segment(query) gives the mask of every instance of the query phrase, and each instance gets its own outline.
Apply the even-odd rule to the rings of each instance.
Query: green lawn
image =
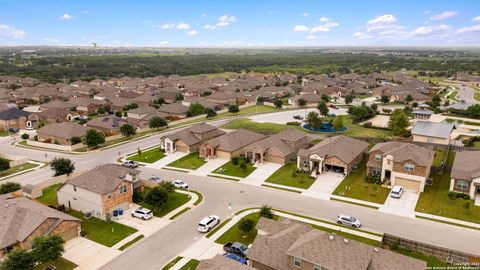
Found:
[[[480,223],[480,206],[475,206],[473,200],[456,199],[452,201],[448,196],[450,181],[450,175],[451,171],[447,168],[451,167],[454,161],[455,152],[451,151],[448,155],[446,164],[447,166],[442,175],[432,174],[433,180],[433,185],[426,185],[424,192],[421,193],[416,207],[416,211],[436,215],[472,222]]]
[[[458,102],[458,99],[456,97],[458,93],[458,91],[452,91],[450,95],[448,97],[449,99],[454,101]]]
[[[476,141],[475,143],[474,141],[473,148],[480,150],[480,141]]]
[[[246,129],[254,132],[263,133],[277,133],[287,129],[292,128],[307,132],[306,130],[299,126],[287,125],[264,122],[266,123],[260,123],[254,122],[249,119],[245,118],[239,118],[241,119],[236,119],[220,127],[222,128],[229,129]]]
[[[119,248],[120,251],[122,251],[126,249],[138,241],[144,238],[144,236],[145,235],[141,234],[130,241],[126,243]]]
[[[179,269],[181,270],[192,270],[196,269],[196,268],[200,262],[199,260],[191,259],[191,260],[187,262],[184,266]]]
[[[136,229],[114,222],[107,222],[103,220],[93,217],[86,220],[81,212],[71,210],[66,213],[71,215],[81,220],[81,227],[87,232],[86,238],[106,246],[111,247],[125,238],[138,231]]]
[[[145,202],[140,202],[139,204],[143,207],[152,210],[155,217],[162,217],[174,210],[180,207],[189,201],[191,197],[189,195],[181,193],[176,192],[172,192],[174,193],[171,193],[169,199],[165,205],[161,208],[157,209],[153,206]],[[151,189],[144,187],[145,189],[144,193],[148,192]]]
[[[165,156],[165,153],[162,151],[160,147],[155,147],[157,148],[149,149],[151,150],[142,151],[141,155],[136,154],[127,158],[127,160],[131,160],[139,162],[152,163],[153,163],[161,159]]]
[[[205,159],[201,157],[200,157],[198,152],[193,152],[167,165],[167,166],[179,168],[195,170],[197,169],[206,163]]]
[[[225,244],[228,242],[238,242],[242,243],[246,245],[250,245],[255,239],[257,235],[257,231],[256,227],[249,235],[244,235],[244,234],[239,228],[239,222],[238,222],[217,239],[217,240],[214,241],[219,244]],[[260,217],[259,213],[252,213],[242,218],[243,219],[250,219],[254,221],[255,225],[259,221]]]
[[[4,137],[9,135],[9,132],[8,131],[0,130],[0,137]]]
[[[436,150],[436,154],[433,161],[433,166],[438,167],[440,167],[445,158],[446,152],[443,150]]]
[[[171,261],[160,270],[166,270],[170,269],[184,257],[179,256],[177,257]]]
[[[30,163],[26,163],[17,166],[11,167],[11,168],[7,170],[2,172],[0,175],[0,177],[4,177],[7,176],[24,171],[40,166],[38,164]]]
[[[358,166],[357,171],[350,173],[340,184],[333,193],[335,195],[347,197],[371,202],[376,203],[383,204],[388,196],[390,190],[379,185],[375,184],[369,184],[364,181],[366,173],[366,161],[362,161]]]
[[[309,188],[313,184],[315,180],[314,178],[310,177],[307,173],[303,172],[296,172],[297,170],[296,164],[292,162],[293,163],[288,163],[283,166],[269,177],[265,182],[283,185],[288,186],[305,189]]]
[[[57,190],[64,184],[58,183],[60,184],[56,184],[43,189],[42,192],[42,196],[35,199],[44,202],[49,205],[58,206]]]
[[[418,259],[422,260],[427,262],[427,266],[430,267],[443,267],[438,269],[447,269],[449,268],[444,268],[448,266],[445,262],[436,257],[427,255],[417,252],[409,250],[397,248],[392,250],[393,251],[400,254]]]
[[[342,134],[352,137],[359,137],[380,138],[388,138],[392,136],[392,135],[391,131],[382,129],[370,128],[366,128],[361,125],[355,124],[353,122],[351,117],[344,117],[344,123],[348,128],[348,130],[344,133]]]
[[[256,168],[254,167],[252,163],[247,163],[247,167],[244,170],[239,167],[239,165],[235,165],[230,161],[225,164],[220,167],[220,168],[216,169],[213,173],[231,176],[239,177],[244,178],[251,174]]]
[[[47,267],[52,265],[55,266],[55,270],[71,270],[76,268],[77,266],[76,264],[62,257],[60,257],[60,258],[52,262],[43,263],[38,265],[33,268],[35,270],[42,270]]]

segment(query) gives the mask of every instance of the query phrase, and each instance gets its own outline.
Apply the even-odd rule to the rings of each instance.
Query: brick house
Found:
[[[387,142],[376,144],[369,152],[369,156],[367,164],[367,174],[380,176],[382,181],[388,183],[392,186],[401,186],[405,189],[417,192],[423,192],[426,180],[429,177],[435,153],[434,151],[413,144],[400,142]]]
[[[203,143],[199,147],[199,152],[201,157],[210,158],[214,158],[218,157],[223,158],[230,158],[234,156],[242,156],[245,152],[244,148],[249,145],[255,142],[265,138],[267,136],[244,129],[239,129],[234,131],[233,131],[209,140]]]
[[[7,130],[11,128],[18,129],[23,129],[27,126],[34,126],[38,120],[38,116],[35,114],[21,110],[15,107],[13,107],[0,112],[0,130]]]
[[[99,218],[105,218],[108,212],[111,214],[114,210],[128,209],[133,202],[132,199],[134,189],[141,187],[141,182],[139,178],[140,171],[124,167],[120,165],[112,164],[105,164],[67,181],[65,185],[58,191],[58,200],[60,205],[64,205],[69,208],[86,213],[90,213]]]
[[[480,200],[480,151],[464,151],[460,152],[457,152],[451,173],[450,191],[459,192],[464,193],[469,195],[471,199]]]
[[[76,137],[83,139],[86,135],[88,128],[73,122],[63,122],[61,123],[52,123],[45,126],[41,128],[37,131],[38,140],[42,142],[49,143],[57,143],[63,145],[71,145],[71,138]]]
[[[15,197],[9,194],[0,195],[0,214],[2,218],[0,220],[0,259],[14,248],[30,249],[33,239],[40,235],[51,235],[58,234],[66,241],[79,235],[80,227],[80,220],[71,216],[31,200],[24,197]]]
[[[198,151],[199,146],[201,143],[213,138],[214,138],[222,135],[226,133],[213,126],[204,123],[200,123],[171,134],[161,137],[161,148],[165,150],[165,152],[170,153],[176,152],[176,151],[188,153]]]

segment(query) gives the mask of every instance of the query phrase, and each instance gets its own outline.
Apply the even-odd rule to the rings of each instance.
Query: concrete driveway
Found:
[[[305,115],[312,111],[318,112],[317,108],[306,108],[307,113],[305,113],[305,109],[286,111],[257,115],[249,117],[253,122],[263,123],[266,122],[281,124],[286,124],[287,122],[300,121],[292,117],[298,115],[305,117]],[[343,108],[333,109],[329,107],[329,114],[342,115],[347,115],[347,109]]]
[[[119,250],[107,247],[92,241],[83,237],[76,237],[66,242],[65,247],[65,252],[63,255],[63,257],[70,261],[72,261],[79,266],[75,269],[89,270],[94,269],[98,269],[105,264],[109,262],[121,254]]]
[[[135,204],[130,208],[125,210],[124,215],[114,220],[117,222],[136,229],[142,234],[147,237],[153,234],[169,224],[169,221],[163,218],[159,218],[154,216],[153,218],[148,220],[144,220],[137,218],[131,216],[132,211],[133,211],[141,206]]]
[[[393,198],[389,196],[383,205],[379,209],[379,211],[397,215],[408,217],[415,218],[415,208],[420,194],[412,191],[405,190],[400,198]]]
[[[159,160],[154,163],[146,165],[148,168],[160,169],[168,164],[172,163],[172,162],[181,158],[189,154],[188,153],[180,152],[178,152],[178,151],[171,154],[167,154],[166,156]]]
[[[269,162],[265,162],[263,163],[258,165],[254,165],[257,169],[254,171],[248,176],[244,179],[239,182],[243,183],[248,184],[256,186],[261,186],[266,179],[272,175],[272,174],[283,166],[282,164],[273,163]]]
[[[342,173],[326,172],[317,177],[317,179],[306,191],[302,192],[302,195],[316,198],[326,200],[330,200],[330,196],[337,187],[343,180],[345,176]]]
[[[229,159],[225,158],[213,158],[215,159],[210,159],[203,165],[197,169],[190,172],[190,174],[201,176],[206,176],[221,166],[229,161]]]

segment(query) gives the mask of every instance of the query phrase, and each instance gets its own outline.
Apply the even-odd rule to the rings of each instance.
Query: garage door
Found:
[[[181,152],[187,153],[188,151],[188,150],[187,146],[176,146],[176,151]]]
[[[75,226],[64,232],[63,233],[59,234],[65,241],[67,241],[78,236],[78,228]]]
[[[221,151],[217,150],[216,152],[216,156],[220,158],[230,158],[231,156],[230,152]]]
[[[271,155],[267,155],[265,160],[269,162],[280,164],[284,164],[284,160],[283,157],[275,156]]]
[[[414,192],[419,192],[420,190],[421,183],[418,181],[411,180],[397,177],[396,179],[395,177],[395,185],[401,186],[402,187],[407,190],[416,191]]]

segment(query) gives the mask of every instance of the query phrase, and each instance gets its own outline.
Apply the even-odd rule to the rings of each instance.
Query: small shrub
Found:
[[[36,134],[34,137],[34,141],[38,141],[38,136]]]
[[[372,126],[372,122],[365,122],[363,126],[366,128],[371,128]]]
[[[293,121],[292,122],[288,122],[285,124],[295,126],[300,126],[301,124],[301,122]]]
[[[450,200],[455,200],[457,197],[456,192],[454,192],[450,191],[449,193],[448,191],[448,196]]]
[[[247,164],[243,162],[239,164],[240,169],[245,170],[246,170],[247,166]]]
[[[142,193],[138,191],[134,191],[133,194],[132,199],[134,203],[137,203],[143,201],[144,198],[143,193]]]
[[[142,150],[141,152],[140,148],[137,148],[137,153],[140,157],[142,154]]]
[[[80,235],[83,237],[85,237],[87,234],[86,230],[83,228],[81,228]]]
[[[464,205],[465,208],[468,209],[470,208],[470,202],[466,202]]]
[[[272,211],[272,207],[267,205],[263,205],[260,210],[259,215],[266,218],[271,219],[275,216],[274,215]]]
[[[461,198],[465,200],[470,200],[470,198],[469,194],[461,193],[459,194],[461,194]]]
[[[25,140],[29,139],[29,134],[25,133],[24,132],[21,136],[21,139]]]
[[[239,164],[239,160],[240,160],[238,156],[233,156],[232,158],[231,156],[231,161],[233,165],[237,166]]]
[[[242,219],[238,227],[240,231],[241,231],[245,234],[250,234],[253,230],[255,228],[255,224],[253,220],[249,219]]]
[[[105,217],[106,222],[109,223],[112,221],[112,214],[110,212],[106,212]]]

